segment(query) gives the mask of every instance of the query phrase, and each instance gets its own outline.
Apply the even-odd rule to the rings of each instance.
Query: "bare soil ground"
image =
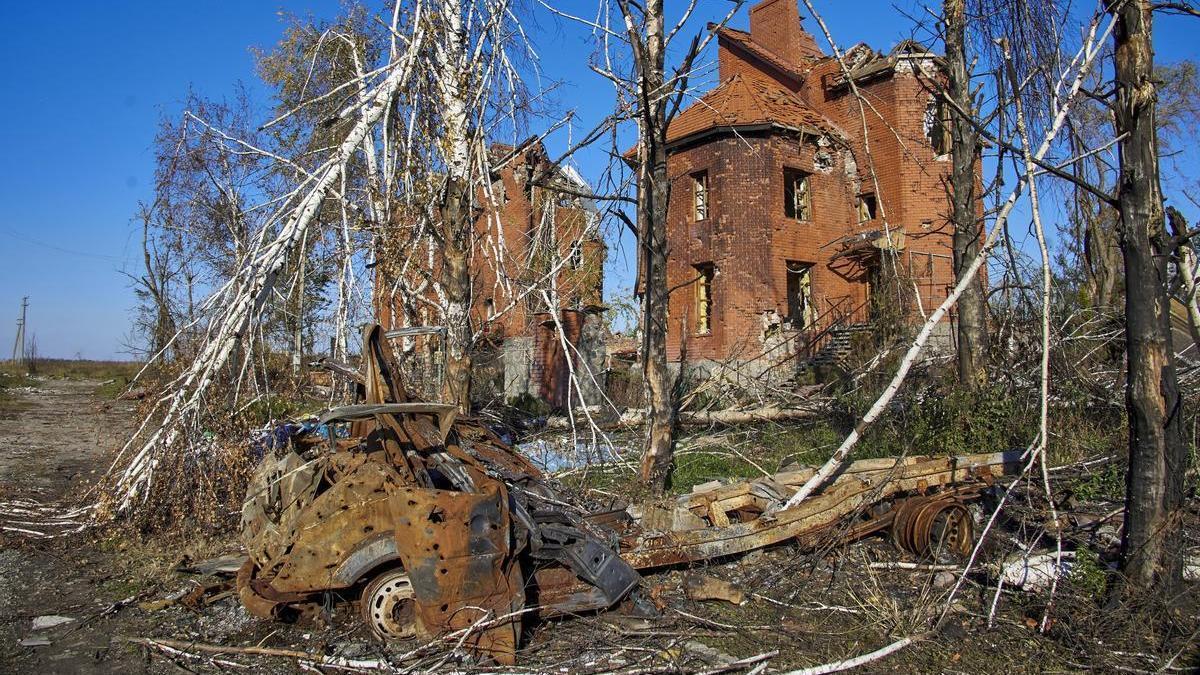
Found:
[[[1193,627],[1200,624],[1194,593],[1183,601],[1174,619],[1158,623],[1145,621],[1123,607],[1098,605],[1064,584],[1048,634],[1035,630],[1045,604],[1041,596],[1004,592],[991,628],[987,624],[994,586],[969,578],[934,632],[927,629],[946,607],[947,584],[957,577],[934,571],[872,569],[869,563],[904,559],[885,540],[877,538],[814,555],[786,546],[688,570],[674,570],[646,578],[646,589],[664,606],[662,616],[643,620],[610,613],[539,624],[529,629],[520,668],[536,672],[744,672],[764,662],[773,673],[856,656],[912,634],[921,638],[905,650],[867,665],[862,672],[1079,672],[1083,671],[1188,672],[1200,665]],[[78,673],[297,672],[296,660],[230,653],[217,660],[168,654],[129,642],[129,638],[152,637],[226,646],[258,646],[359,659],[393,658],[422,646],[416,642],[383,645],[371,639],[356,618],[353,599],[330,596],[326,614],[315,625],[297,626],[254,619],[230,595],[195,610],[178,604],[160,608],[146,604],[219,579],[177,572],[178,563],[237,550],[232,536],[220,541],[148,541],[90,533],[39,541],[0,532],[0,672]],[[26,496],[49,504],[77,500],[107,464],[106,459],[127,436],[134,419],[134,403],[99,400],[96,381],[42,380],[33,387],[14,390],[0,412],[0,500]],[[747,595],[744,604],[691,601],[683,594],[686,575],[708,574],[731,582]],[[402,664],[415,670],[464,668],[469,658],[451,645],[437,646]],[[49,616],[67,617],[72,620],[50,628],[35,629],[35,620]],[[766,654],[772,657],[740,668],[728,662]]]

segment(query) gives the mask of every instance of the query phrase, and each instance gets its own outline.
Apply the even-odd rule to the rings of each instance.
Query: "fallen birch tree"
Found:
[[[357,115],[357,119],[333,154],[313,173],[304,178],[278,214],[283,223],[273,235],[265,228],[258,234],[252,254],[236,273],[205,301],[204,308],[212,312],[201,351],[176,379],[168,384],[166,393],[155,402],[137,430],[113,460],[109,475],[112,513],[125,512],[145,498],[156,470],[166,453],[196,450],[196,421],[219,371],[226,366],[237,345],[245,337],[274,287],[285,259],[307,233],[324,200],[336,189],[348,166],[393,99],[414,74],[419,48],[426,36],[419,22],[401,59],[385,68],[386,75],[356,105],[346,109],[346,115]]]

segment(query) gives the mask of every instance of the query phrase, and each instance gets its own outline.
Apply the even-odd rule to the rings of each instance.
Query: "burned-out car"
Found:
[[[814,472],[806,468],[726,485],[714,483],[667,502],[613,509],[588,508],[564,497],[532,464],[479,422],[459,416],[454,406],[410,401],[380,327],[374,326],[365,334],[362,371],[356,378],[359,403],[329,410],[313,426],[294,429],[285,442],[269,447],[252,481],[243,510],[243,538],[249,559],[238,574],[239,595],[250,613],[281,619],[314,610],[326,591],[358,592],[362,619],[383,639],[461,633],[465,645],[503,665],[514,663],[523,625],[528,620],[618,607],[649,609],[638,590],[644,570],[728,556],[791,540],[814,545],[831,537],[846,540],[889,529],[898,546],[923,556],[939,549],[966,553],[973,542],[972,517],[965,504],[988,488],[995,477],[1014,468],[1017,456],[1007,453],[955,457],[866,460],[850,464],[821,490],[791,509],[785,503]]]

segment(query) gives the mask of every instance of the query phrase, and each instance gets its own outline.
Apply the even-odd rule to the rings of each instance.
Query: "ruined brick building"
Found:
[[[718,31],[720,84],[683,110],[668,127],[669,169],[673,180],[670,206],[668,284],[672,288],[668,353],[677,362],[684,345],[687,361],[767,364],[808,361],[845,348],[847,334],[869,326],[886,291],[899,289],[909,318],[942,302],[953,283],[951,236],[945,180],[950,172],[945,114],[933,93],[940,61],[916,43],[904,42],[885,55],[861,44],[847,50],[841,62],[825,53],[802,25],[796,0],[763,0],[750,8],[750,32],[724,28]],[[949,322],[938,331],[944,346],[952,337]],[[851,79],[867,103],[861,108],[850,87]]]
[[[472,279],[471,323],[476,333],[471,395],[479,402],[497,398],[511,401],[525,394],[559,407],[578,402],[581,391],[585,404],[595,404],[602,396],[593,378],[580,376],[577,390],[570,390],[570,371],[592,370],[601,383],[604,356],[603,271],[606,249],[597,227],[595,205],[577,195],[592,192],[580,175],[567,166],[551,166],[541,142],[528,142],[519,148],[495,143],[490,149],[492,184],[476,192],[477,211],[469,267]],[[436,311],[435,286],[418,277],[429,274],[435,283],[439,270],[419,263],[409,267],[412,287],[425,288],[423,300],[397,293],[394,264],[377,266],[375,310],[384,329],[443,324]],[[429,371],[437,368],[439,344],[435,339],[417,339],[409,357]]]

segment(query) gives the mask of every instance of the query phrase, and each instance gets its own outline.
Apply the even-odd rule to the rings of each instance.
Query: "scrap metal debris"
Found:
[[[689,574],[684,579],[683,585],[685,594],[689,599],[698,601],[717,600],[725,601],[735,605],[742,605],[746,600],[745,593],[729,582],[712,576],[700,574]]]
[[[665,503],[596,510],[572,502],[529,461],[476,420],[461,417],[453,406],[410,400],[380,326],[365,331],[362,373],[354,375],[358,403],[328,411],[313,425],[288,425],[286,442],[268,444],[249,489],[242,513],[243,541],[249,558],[237,573],[237,588],[245,608],[259,617],[285,619],[315,614],[326,591],[358,593],[361,617],[374,633],[385,639],[458,635],[457,643],[502,665],[514,665],[523,625],[528,621],[620,607],[632,611],[655,611],[640,587],[641,571],[744,553],[789,540],[814,546],[834,538],[843,542],[892,528],[896,545],[924,558],[970,550],[974,536],[965,503],[980,496],[998,477],[1019,467],[1017,453],[865,460],[850,464],[822,490],[791,509],[784,505],[816,470],[807,468],[727,485],[715,484]],[[735,602],[739,592],[710,593]]]

